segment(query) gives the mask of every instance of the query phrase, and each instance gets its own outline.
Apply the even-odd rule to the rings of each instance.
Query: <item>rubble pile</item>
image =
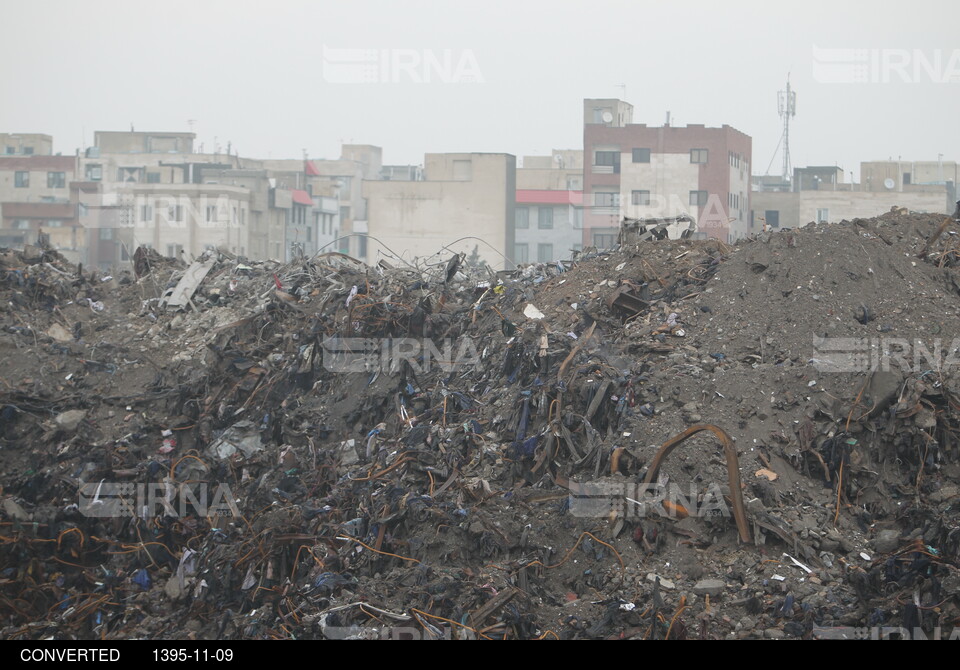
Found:
[[[334,252],[289,263],[251,262],[214,250],[188,264],[140,249],[133,272],[114,277],[91,274],[44,250],[0,253],[0,472],[0,634],[9,639],[169,638],[278,639],[379,637],[586,638],[670,638],[831,637],[861,626],[949,627],[960,623],[958,412],[960,408],[960,242],[957,223],[945,217],[894,212],[879,218],[766,233],[733,247],[713,240],[646,240],[506,273],[467,265],[461,256],[431,267],[391,259],[369,266]]]

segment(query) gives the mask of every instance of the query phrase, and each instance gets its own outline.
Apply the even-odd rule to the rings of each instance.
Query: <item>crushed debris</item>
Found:
[[[389,638],[404,630],[425,637],[648,639],[826,637],[845,627],[894,626],[928,631],[960,625],[960,441],[960,241],[956,223],[939,216],[891,212],[881,217],[763,234],[732,247],[714,240],[641,239],[635,225],[616,252],[585,251],[571,260],[494,273],[452,259],[434,267],[366,265],[337,253],[289,263],[255,262],[214,251],[190,265],[137,249],[135,271],[104,276],[75,267],[45,248],[0,252],[0,635],[7,639],[220,639]]]

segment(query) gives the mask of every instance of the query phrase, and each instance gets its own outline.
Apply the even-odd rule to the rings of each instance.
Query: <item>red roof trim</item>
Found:
[[[308,206],[313,206],[313,202],[312,198],[307,191],[303,190],[291,189],[293,202],[297,204]]]
[[[523,204],[527,203],[532,204],[557,204],[582,205],[582,191],[528,189],[517,189],[515,197],[516,202]]]

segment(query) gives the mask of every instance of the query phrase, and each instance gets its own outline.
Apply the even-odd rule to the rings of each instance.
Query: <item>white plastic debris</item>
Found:
[[[805,571],[808,574],[812,573],[812,569],[799,562],[798,560],[786,553],[783,553],[783,556],[791,560],[793,564]]]
[[[524,309],[523,314],[528,318],[536,320],[542,320],[545,316],[542,312],[533,305],[528,303]]]
[[[358,286],[354,285],[351,290],[345,302],[345,306],[349,307],[350,304],[355,297],[358,293]]]

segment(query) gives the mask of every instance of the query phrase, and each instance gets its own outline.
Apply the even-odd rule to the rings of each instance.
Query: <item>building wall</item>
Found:
[[[94,146],[98,148],[101,153],[162,153],[189,154],[193,152],[194,133],[163,132],[105,131],[94,131]]]
[[[52,136],[44,134],[20,133],[0,133],[0,156],[21,155],[49,156],[53,154]]]
[[[168,255],[181,248],[189,258],[198,256],[209,247],[224,247],[235,254],[248,255],[250,246],[250,192],[240,187],[217,185],[185,184],[180,185],[139,185],[125,193],[121,201],[127,209],[127,225],[118,229],[117,234],[126,246],[128,256],[139,244],[148,244],[162,254]],[[177,213],[171,212],[170,207],[180,207],[178,220]]]
[[[359,257],[364,256],[366,240],[359,236],[366,228],[368,215],[364,187],[364,181],[376,181],[380,179],[382,167],[382,148],[371,145],[360,145],[346,144],[341,147],[341,158],[336,160],[312,159],[311,163],[320,174],[332,181],[335,194],[339,201],[339,227],[342,238],[337,251]]]
[[[558,190],[581,191],[583,184],[583,150],[553,150],[550,156],[523,156],[522,167],[517,168],[517,189],[546,190]]]
[[[650,163],[632,163],[632,152],[621,153],[620,198],[620,210],[624,216],[635,218],[672,217],[681,214],[691,214],[699,221],[699,208],[690,205],[689,192],[692,184],[697,184],[699,177],[699,166],[690,162],[689,153],[673,153],[651,154]],[[650,205],[633,205],[633,191],[648,191],[650,195]]]
[[[818,220],[818,209],[827,209],[827,220],[832,223],[846,219],[875,217],[890,211],[892,207],[905,207],[912,211],[948,214],[945,204],[944,192],[888,193],[853,191],[829,191],[819,190],[789,193],[767,192],[754,192],[752,201],[754,225],[752,232],[757,232],[762,229],[760,219],[765,218],[768,210],[779,211],[779,227],[795,228]]]
[[[496,270],[513,265],[503,257],[512,255],[514,239],[513,226],[516,179],[515,157],[507,154],[426,154],[423,182],[365,181],[363,187],[368,209],[368,245],[364,259],[371,264],[384,257],[389,261],[393,252],[408,260],[438,254],[442,257],[456,251],[470,254],[475,247],[483,260]],[[479,237],[486,244],[470,239],[454,242],[465,236]]]
[[[960,183],[960,165],[953,161],[870,161],[861,163],[861,182],[864,190],[881,192],[896,191],[904,190],[906,184],[905,175],[909,173],[909,184],[933,184],[949,182],[956,184]],[[893,179],[894,185],[892,189],[888,188],[884,183],[887,178]]]
[[[0,202],[37,202],[51,198],[63,202],[69,201],[69,183],[74,180],[77,161],[73,156],[30,156],[4,157],[0,156]],[[63,187],[48,187],[48,176],[49,172],[64,172]],[[19,188],[16,183],[17,172],[26,172],[29,176],[29,186]]]
[[[571,258],[571,251],[582,249],[582,219],[578,208],[572,205],[562,205],[550,203],[516,203],[515,208],[515,224],[519,219],[520,213],[525,210],[527,214],[527,228],[515,227],[514,252],[510,256],[516,263],[531,262],[547,262]],[[548,228],[540,228],[540,209],[552,209],[552,226]],[[550,252],[544,257],[538,252],[542,249]],[[524,257],[522,245],[526,245]]]
[[[84,245],[83,229],[79,225],[76,206],[72,203],[46,203],[42,202],[16,203],[7,202],[0,225],[0,246],[10,246],[20,248],[25,244],[36,243],[41,232],[49,236],[49,244],[56,249],[66,251],[75,251]]]
[[[585,115],[584,136],[584,244],[593,244],[595,233],[610,234],[615,233],[631,199],[623,194],[635,190],[648,190],[652,192],[668,188],[673,192],[665,194],[668,201],[689,202],[689,191],[707,191],[707,205],[698,212],[697,223],[699,232],[726,242],[744,234],[748,226],[750,206],[750,166],[752,159],[752,141],[750,137],[727,125],[720,128],[708,128],[700,124],[693,124],[682,127],[648,127],[643,124],[616,125],[618,117],[609,125],[591,123]],[[621,194],[619,211],[614,212],[607,208],[591,206],[597,191],[613,191]],[[597,151],[617,151],[620,156],[620,173],[612,166],[597,164]],[[633,149],[649,149],[651,162],[646,168],[632,162]],[[695,164],[690,156],[693,149],[707,150],[707,162]],[[685,156],[688,167],[681,172],[677,164],[682,158],[654,159],[659,155]],[[659,178],[656,173],[656,167],[671,168],[670,172]],[[585,100],[586,116],[597,101]],[[625,172],[630,188],[624,188],[622,184]],[[732,165],[732,155],[738,156],[738,165]],[[645,186],[642,175],[649,179],[649,188]]]

